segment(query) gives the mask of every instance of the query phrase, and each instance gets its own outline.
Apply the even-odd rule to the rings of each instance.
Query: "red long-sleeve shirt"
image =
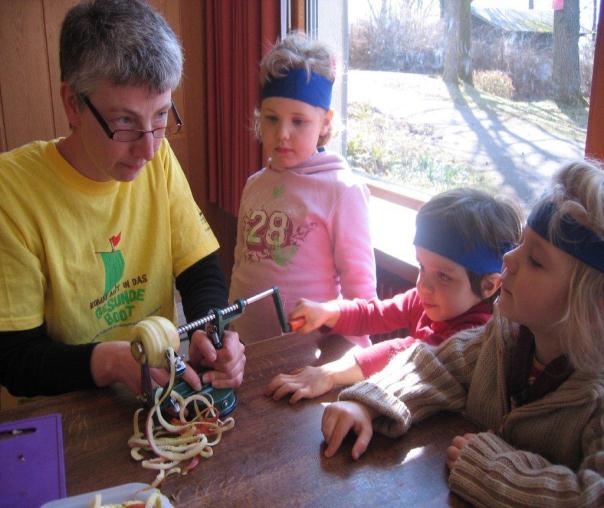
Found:
[[[446,321],[438,322],[433,321],[426,315],[415,287],[390,299],[382,300],[375,298],[368,300],[359,299],[339,302],[341,313],[338,321],[332,330],[333,333],[344,334],[373,334],[386,333],[403,328],[408,330],[408,337],[388,340],[359,351],[354,355],[366,378],[383,369],[394,355],[419,340],[434,346],[438,345],[458,331],[483,325],[491,318],[493,310],[492,303],[482,301],[461,315]]]

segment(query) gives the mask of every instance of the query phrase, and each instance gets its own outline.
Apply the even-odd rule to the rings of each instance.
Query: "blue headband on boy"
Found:
[[[301,101],[317,107],[321,107],[326,111],[330,109],[331,98],[333,82],[323,76],[313,72],[309,75],[305,69],[293,69],[288,71],[284,77],[276,78],[272,76],[262,88],[261,96],[262,100],[271,97],[282,97]]]
[[[566,252],[570,255],[599,271],[604,273],[604,240],[600,238],[592,231],[579,223],[566,213],[560,220],[560,232],[553,241],[549,236],[548,227],[553,214],[558,210],[553,202],[549,201],[535,207],[529,216],[527,223],[535,232],[558,248]]]
[[[501,252],[497,252],[485,244],[476,241],[471,245],[464,241],[464,236],[449,224],[436,217],[418,214],[416,221],[416,231],[414,241],[414,245],[425,248],[451,260],[476,274],[500,273],[503,262],[503,254],[512,248],[512,246],[501,246]]]

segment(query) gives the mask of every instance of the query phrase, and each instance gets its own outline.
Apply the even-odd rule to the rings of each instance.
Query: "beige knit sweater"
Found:
[[[494,507],[561,507],[604,506],[604,372],[597,376],[574,373],[557,389],[539,400],[511,409],[505,381],[509,363],[507,351],[517,336],[517,328],[501,317],[496,316],[486,326],[460,332],[434,350],[421,342],[396,356],[384,370],[372,377],[341,392],[339,400],[357,400],[375,409],[380,415],[374,422],[374,429],[390,437],[402,436],[412,424],[442,410],[458,411],[491,432],[482,432],[465,447],[450,474],[449,483],[451,490],[477,506]]]

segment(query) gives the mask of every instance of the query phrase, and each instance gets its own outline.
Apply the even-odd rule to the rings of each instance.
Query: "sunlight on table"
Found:
[[[408,451],[408,452],[405,457],[400,464],[404,464],[404,463],[409,461],[414,460],[422,456],[425,450],[425,446],[419,446]]]

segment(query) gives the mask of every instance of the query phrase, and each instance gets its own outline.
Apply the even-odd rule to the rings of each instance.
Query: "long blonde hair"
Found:
[[[566,310],[561,317],[558,324],[561,328],[561,347],[576,370],[593,373],[602,372],[604,365],[604,273],[573,257]],[[551,189],[536,206],[552,201],[557,209],[550,221],[548,232],[551,239],[562,238],[561,220],[565,215],[570,216],[577,222],[597,235],[604,242],[604,166],[594,161],[583,160],[569,163],[560,168],[553,178]]]

